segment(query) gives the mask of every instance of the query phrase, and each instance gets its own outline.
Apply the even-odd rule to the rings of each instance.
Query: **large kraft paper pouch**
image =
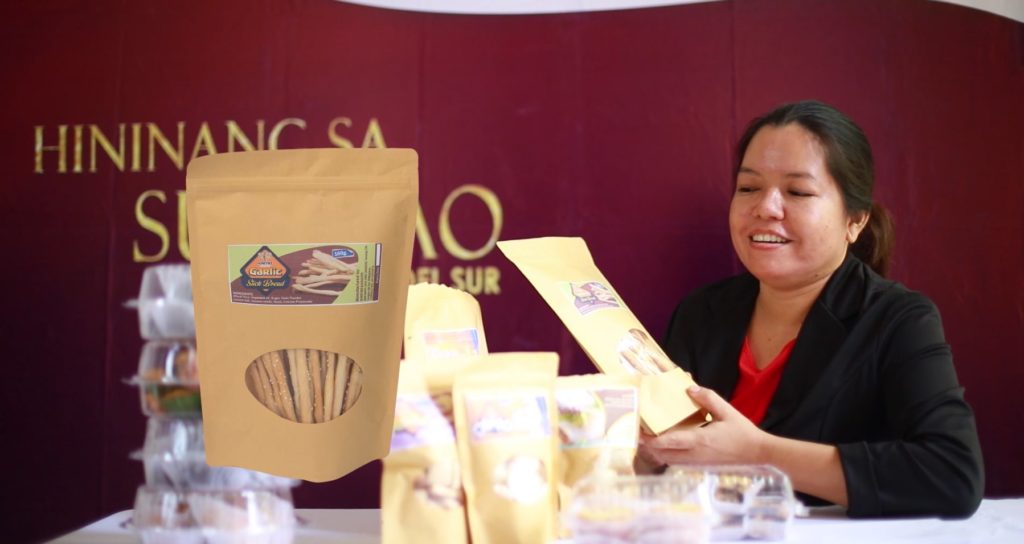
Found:
[[[554,434],[557,423],[557,409],[554,403],[553,390],[559,357],[554,353],[505,353],[488,355],[486,361],[468,367],[455,378],[454,401],[458,443],[471,537],[473,544],[540,543],[551,541],[555,537],[557,500],[557,444]]]
[[[207,463],[218,466],[236,466],[316,482],[336,479],[389,451],[418,193],[417,156],[411,149],[334,149],[264,151],[205,156],[190,162],[187,174],[187,203],[199,361]]]
[[[411,542],[442,542],[456,544],[468,542],[464,502],[454,428],[432,399],[424,376],[425,364],[418,361],[406,360],[400,364],[398,391],[390,454],[383,459],[381,494],[382,540],[383,544],[399,544]]]
[[[640,375],[640,414],[642,423],[650,432],[658,434],[694,415],[694,422],[702,421],[696,415],[698,408],[685,392],[694,383],[690,376],[671,361],[638,320],[597,267],[583,239],[566,237],[540,238],[497,242],[498,247],[525,275],[574,336],[584,351],[602,373],[613,375]]]
[[[470,294],[444,285],[422,283],[411,286],[408,291],[408,299],[405,320],[405,332],[404,349],[406,358],[419,360],[474,356],[488,353],[479,302]]]

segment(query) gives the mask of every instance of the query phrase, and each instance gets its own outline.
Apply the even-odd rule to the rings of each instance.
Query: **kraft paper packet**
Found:
[[[426,364],[406,359],[400,366],[398,392],[390,454],[384,458],[381,493],[382,540],[383,544],[398,544],[410,542],[441,542],[457,544],[468,542],[465,508],[454,428],[431,397],[424,374]]]
[[[659,434],[697,413],[698,409],[685,392],[694,382],[688,374],[671,362],[596,266],[583,238],[548,237],[497,242],[498,247],[524,274],[571,332],[582,348],[602,373],[613,375],[640,375],[640,422],[652,433]],[[703,421],[695,416],[695,422]]]
[[[389,451],[418,193],[416,152],[403,149],[327,149],[243,152],[206,156],[190,162],[187,174],[187,201],[198,350],[201,363],[200,374],[207,463],[218,466],[234,466],[318,482],[336,479]]]
[[[556,353],[503,353],[487,355],[487,360],[464,369],[455,379],[454,394],[456,428],[464,488],[466,494],[471,540],[474,544],[538,543],[551,541],[555,537],[557,498],[556,476],[557,444],[553,433],[557,423],[557,409],[554,403],[553,389],[559,358]]]
[[[559,414],[558,423],[561,458],[561,484],[570,488],[583,479],[593,475],[632,475],[639,434],[638,402],[639,398],[639,375],[623,375],[591,374],[587,375],[557,377],[555,383],[555,398]]]
[[[405,326],[405,358],[421,360],[473,356],[488,353],[479,303],[471,294],[442,285],[421,283],[409,287]]]

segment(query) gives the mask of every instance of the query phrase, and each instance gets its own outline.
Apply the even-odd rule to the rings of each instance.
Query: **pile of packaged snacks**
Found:
[[[147,341],[141,350],[137,374],[127,382],[139,388],[141,410],[148,418],[144,446],[131,457],[143,462],[145,481],[137,490],[132,525],[144,543],[183,542],[258,542],[274,544],[291,542],[295,523],[290,490],[298,481],[235,467],[211,467],[206,461],[195,339],[191,308],[191,282],[188,264],[154,265],[145,270],[138,300],[129,304],[139,309],[140,332]]]

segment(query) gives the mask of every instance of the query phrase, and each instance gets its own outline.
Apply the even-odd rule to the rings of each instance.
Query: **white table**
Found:
[[[984,501],[976,514],[967,520],[942,520],[934,518],[867,520],[850,520],[838,509],[813,509],[808,517],[796,519],[790,529],[786,542],[816,544],[825,542],[838,544],[867,542],[877,544],[1024,544],[1024,498],[1014,499],[989,499]],[[297,514],[302,522],[296,532],[295,544],[343,543],[348,544],[380,543],[380,513],[378,509],[356,510],[298,509]],[[130,510],[116,513],[53,541],[60,544],[116,544],[138,542],[135,536],[126,525],[132,514]],[[742,544],[750,544],[757,541],[746,540]]]

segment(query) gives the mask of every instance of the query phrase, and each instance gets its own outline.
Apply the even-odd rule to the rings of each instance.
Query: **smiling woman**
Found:
[[[984,485],[981,453],[972,411],[963,398],[936,306],[924,296],[884,277],[891,248],[892,228],[886,212],[871,199],[874,182],[872,151],[861,129],[838,110],[816,101],[784,105],[751,123],[739,143],[736,182],[728,219],[734,249],[748,272],[696,291],[677,306],[666,340],[666,353],[704,387],[692,387],[688,395],[714,417],[715,425],[676,429],[642,439],[637,465],[653,468],[676,463],[768,463],[783,469],[809,501],[846,505],[851,516],[908,515],[968,516],[979,506]]]

